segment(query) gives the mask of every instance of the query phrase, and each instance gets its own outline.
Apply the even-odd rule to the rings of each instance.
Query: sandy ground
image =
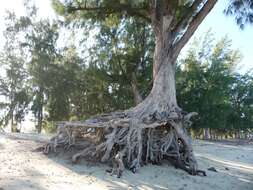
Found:
[[[205,170],[210,167],[215,167],[218,172],[207,171],[207,177],[191,176],[183,171],[175,169],[167,164],[160,166],[149,165],[142,168],[135,175],[129,171],[125,171],[122,178],[119,179],[115,176],[111,176],[105,173],[107,166],[100,164],[84,163],[72,165],[68,159],[53,155],[48,156],[32,151],[39,146],[49,137],[25,134],[20,135],[0,134],[0,190],[87,190],[105,190],[110,189],[114,190],[123,189],[130,190],[134,189],[139,190],[148,190],[152,189],[163,190],[223,190],[253,190],[253,145],[232,145],[200,141],[195,141],[194,144],[196,154],[200,168]]]

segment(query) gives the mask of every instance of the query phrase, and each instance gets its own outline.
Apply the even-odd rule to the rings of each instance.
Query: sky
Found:
[[[227,0],[219,0],[211,12],[198,28],[194,35],[182,51],[185,52],[190,48],[190,44],[195,37],[199,37],[210,29],[214,34],[215,39],[220,39],[226,35],[232,40],[232,49],[237,49],[242,53],[243,57],[239,65],[240,72],[243,73],[252,68],[253,70],[253,53],[252,49],[253,39],[253,25],[246,26],[244,30],[241,30],[236,24],[232,17],[228,17],[223,14],[223,11],[229,1]],[[23,0],[2,0],[0,8],[0,32],[1,34],[5,27],[4,23],[5,11],[8,10],[14,11],[18,16],[26,14],[23,5]],[[51,6],[50,0],[32,0],[39,8],[38,12],[38,16],[45,18],[55,18],[56,16]],[[3,37],[0,33],[0,46],[1,48],[3,45]]]
[[[227,7],[228,0],[219,0],[218,2],[212,10],[198,28],[194,35],[184,49],[184,51],[185,51],[190,48],[190,44],[194,38],[195,37],[199,37],[209,30],[210,28],[213,33],[214,33],[214,37],[217,39],[221,39],[223,37],[227,35],[228,38],[232,40],[232,48],[234,49],[238,49],[241,53],[243,57],[241,61],[238,66],[238,69],[240,69],[240,73],[244,73],[250,69],[253,69],[253,46],[252,48],[253,42],[253,24],[251,25],[247,25],[244,30],[241,30],[237,24],[236,26],[236,23],[233,17],[229,17],[225,15],[224,15],[223,11],[225,7]]]

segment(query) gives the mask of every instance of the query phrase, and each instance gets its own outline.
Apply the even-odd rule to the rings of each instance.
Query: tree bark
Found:
[[[134,101],[135,105],[137,105],[142,101],[142,97],[141,96],[137,85],[137,81],[135,73],[133,71],[132,76],[131,84],[134,97]]]
[[[38,133],[41,133],[42,129],[43,119],[43,112],[44,96],[42,87],[40,87],[39,92],[39,102],[40,100],[38,111],[38,118],[37,129]]]
[[[42,129],[42,123],[43,117],[42,116],[43,114],[42,109],[44,108],[40,107],[38,114],[38,120],[37,129],[38,133],[41,133]]]
[[[202,136],[204,136],[204,140],[208,140],[210,137],[210,129],[208,128],[204,128],[203,133],[204,131],[204,135]]]
[[[11,83],[10,98],[10,111],[9,115],[10,113],[11,127],[11,132],[17,132],[17,128],[14,123],[14,85],[11,79]]]
[[[9,115],[11,115],[11,132],[16,132],[16,126],[15,128],[14,124],[13,111],[10,112],[13,112]]]

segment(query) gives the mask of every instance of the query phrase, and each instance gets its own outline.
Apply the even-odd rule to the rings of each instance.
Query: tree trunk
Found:
[[[14,87],[13,83],[11,80],[11,84],[10,99],[10,112],[11,128],[11,132],[17,132],[17,126],[15,126],[14,121],[14,89],[13,91]]]
[[[42,118],[43,111],[42,113],[42,109],[40,106],[40,109],[38,113],[38,120],[37,129],[38,133],[41,133],[42,129],[42,124],[43,116]]]
[[[236,138],[239,139],[240,139],[240,129],[237,129],[236,132]]]
[[[204,135],[202,136],[204,136],[204,140],[208,140],[210,137],[210,129],[208,128],[204,128],[203,133],[204,131]]]
[[[137,84],[137,80],[134,71],[132,74],[132,78],[131,82],[132,90],[133,92],[135,105],[138,105],[142,100],[142,98],[139,91]]]
[[[173,53],[171,47],[171,43],[173,40],[168,33],[167,29],[162,26],[162,24],[153,24],[153,26],[155,33],[156,46],[155,47],[153,69],[153,86],[151,91],[147,98],[140,104],[135,108],[138,112],[145,115],[145,111],[146,113],[151,114],[156,112],[166,114],[174,109],[179,109],[177,103],[176,97],[175,76],[175,63],[176,59],[171,57]],[[171,19],[166,17],[164,20],[165,23],[170,22]]]
[[[12,110],[10,115],[11,119],[11,132],[13,132],[13,133],[17,131],[17,129],[15,125],[14,124],[13,112]]]
[[[43,112],[44,96],[42,87],[40,87],[39,92],[39,99],[40,103],[39,103],[38,118],[37,129],[38,133],[41,133],[42,129],[43,119]]]
[[[11,132],[15,133],[18,132],[19,132],[17,126],[17,124],[15,124],[14,119],[14,108],[13,107],[15,106],[11,106],[11,111],[10,109],[11,114],[10,112],[11,124]]]

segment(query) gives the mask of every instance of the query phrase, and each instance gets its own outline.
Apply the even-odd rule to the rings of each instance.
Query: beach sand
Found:
[[[0,134],[0,190],[110,190],[149,190],[153,189],[158,190],[235,190],[253,190],[253,144],[247,144],[241,145],[203,141],[194,141],[194,150],[199,164],[199,168],[207,171],[207,177],[196,176],[192,176],[181,170],[177,169],[165,163],[160,166],[152,165],[148,165],[143,167],[135,174],[127,170],[123,174],[122,178],[119,179],[115,176],[111,176],[104,171],[109,168],[107,165],[87,162],[83,161],[81,163],[74,165],[70,162],[69,155],[61,156],[52,154],[47,156],[33,150],[45,143],[50,137],[34,134]],[[214,167],[218,172],[208,171],[209,167]]]

